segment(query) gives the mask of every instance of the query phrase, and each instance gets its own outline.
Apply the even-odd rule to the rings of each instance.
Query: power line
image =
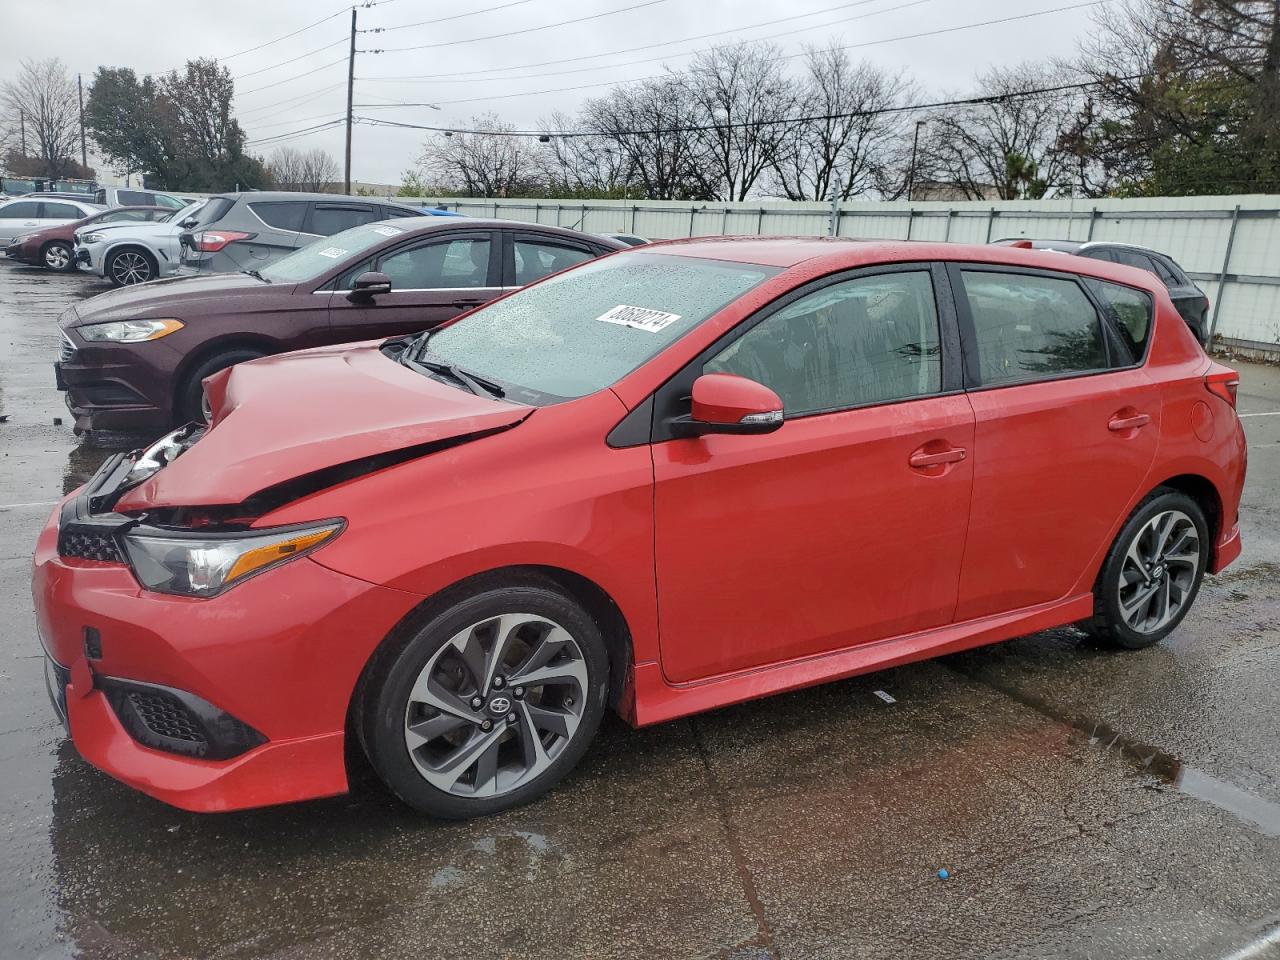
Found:
[[[345,83],[338,83],[319,90],[289,98],[269,104],[256,106],[237,112],[237,118],[242,119],[248,115],[285,106],[294,108],[342,87]]]
[[[246,95],[268,89],[273,89],[284,84],[303,77],[310,75],[339,63],[346,63],[349,59],[345,56],[335,60],[291,77],[275,81],[260,87],[245,91],[241,91],[236,94],[238,96]],[[389,2],[389,0],[383,0],[383,2]]]
[[[555,137],[560,138],[595,137],[656,136],[665,134],[699,132],[784,124],[796,124],[942,109],[952,107],[990,104],[1018,98],[1081,90],[1103,85],[1105,81],[1092,80],[1081,82],[965,98],[837,113],[724,123],[697,124],[658,128],[596,131],[574,130],[551,131],[547,130],[503,131],[423,125],[365,117],[355,119],[376,126],[389,126],[453,134],[470,134],[519,137]],[[1154,74],[1138,74],[1133,76],[1113,78],[1114,81],[1136,80]]]
[[[291,32],[256,46],[217,59],[223,62],[261,49],[297,35],[346,13],[349,7],[345,7],[329,15]]]
[[[894,37],[843,45],[838,49],[845,50],[858,49],[881,44],[946,34],[1033,18],[1050,14],[1101,5],[1112,0],[1087,0],[1080,3],[1029,13]],[[614,86],[661,78],[662,74],[618,80],[603,81],[567,87],[515,92],[436,101],[435,106],[445,106],[575,91],[605,86]],[[783,55],[777,60],[790,60],[805,54],[801,52]],[[403,106],[415,107],[425,105],[420,103],[387,104],[386,107]]]
[[[595,20],[667,2],[667,0],[645,0],[639,3],[617,9],[534,27],[524,28],[497,34],[426,44],[401,47],[359,51],[367,53],[391,53],[412,51],[458,45],[523,35],[573,24]]]
[[[479,73],[495,73],[577,62],[625,53],[630,53],[705,39],[743,30],[748,30],[812,16],[816,16],[851,7],[863,6],[877,0],[855,0],[803,14],[798,14],[693,36],[594,54],[521,65],[493,68],[475,71]],[[382,81],[423,80],[460,77],[472,78],[471,72],[454,72],[429,75],[416,75],[393,77],[363,78],[367,80]],[[834,23],[845,22],[837,19]]]
[[[706,48],[698,48],[691,50],[605,65],[595,65],[564,70],[515,76],[487,77],[476,78],[465,74],[453,75],[468,83],[524,80],[616,69],[622,67],[664,61],[677,58],[692,56],[701,52]],[[898,5],[825,23],[815,24],[754,39],[748,42],[756,43],[817,29],[821,29],[851,21],[864,19],[874,16],[893,12],[926,3],[936,2],[936,0],[910,0]],[[397,78],[358,78],[364,81],[373,81],[392,80]],[[820,11],[800,16],[810,16],[829,11]],[[431,82],[424,78],[415,82]],[[789,17],[782,20],[797,19],[794,17]],[[399,78],[398,82],[402,82],[407,78]],[[672,44],[686,41],[671,41]],[[749,26],[738,29],[750,29]],[[436,81],[440,82],[457,82],[455,81]],[[863,3],[871,0],[862,0]],[[802,54],[790,55],[797,56]]]
[[[288,131],[283,133],[246,141],[246,145],[258,145],[277,142],[282,140],[316,132],[343,124],[346,117],[338,117],[313,126],[294,131]]]
[[[363,33],[380,33],[446,22],[504,9],[529,3],[534,0],[512,0],[507,3],[459,14],[411,23],[385,27],[377,27],[359,31]]]
[[[347,42],[349,38],[345,37],[315,49],[304,54],[252,71],[233,77],[234,80],[239,80],[278,68],[285,65],[296,62],[333,47]]]

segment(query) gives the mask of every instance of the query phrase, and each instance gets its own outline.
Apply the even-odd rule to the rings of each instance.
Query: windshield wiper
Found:
[[[264,283],[271,283],[272,281],[266,278],[255,268],[250,269],[240,271]]]
[[[505,391],[498,384],[461,369],[447,361],[413,356],[412,346],[403,350],[399,358],[400,363],[411,368],[420,368],[429,372],[445,376],[460,384],[474,394],[499,399],[505,395]]]

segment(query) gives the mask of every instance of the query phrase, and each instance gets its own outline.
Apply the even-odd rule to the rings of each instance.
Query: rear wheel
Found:
[[[374,769],[393,792],[415,809],[442,818],[461,819],[490,814],[534,800],[559,782],[579,761],[598,727],[605,708],[609,667],[603,640],[592,617],[548,583],[490,588],[459,602],[435,616],[400,644],[376,657],[362,683],[357,709],[362,743]]]
[[[41,261],[46,268],[61,272],[71,271],[74,267],[73,252],[70,245],[61,241],[54,241],[44,246],[41,251]]]
[[[215,354],[200,362],[186,377],[176,399],[177,423],[198,422],[208,422],[211,413],[202,385],[204,379],[235,364],[265,356],[265,352],[249,348],[234,348]]]
[[[155,279],[158,274],[158,267],[153,257],[144,251],[130,248],[109,254],[104,271],[107,278],[115,287],[133,285]]]
[[[1096,636],[1127,649],[1138,649],[1155,644],[1177,627],[1192,605],[1200,587],[1209,557],[1209,530],[1202,510],[1194,500],[1179,491],[1161,488],[1140,505],[1121,530],[1106,559],[1095,589],[1095,614],[1089,625]]]

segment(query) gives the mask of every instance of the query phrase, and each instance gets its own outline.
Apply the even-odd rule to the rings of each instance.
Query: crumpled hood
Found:
[[[221,273],[201,276],[175,277],[122,287],[100,294],[78,305],[78,319],[69,322],[82,324],[154,317],[183,317],[183,307],[195,302],[210,299],[224,300],[240,296],[260,297],[274,292],[287,297],[294,288],[294,284],[267,284],[242,273]]]
[[[163,507],[234,505],[267,488],[323,469],[424,445],[457,440],[518,424],[533,412],[530,407],[478,396],[415,372],[382,355],[378,340],[309,350],[250,361],[208,378],[204,383],[214,411],[213,427],[187,451],[119,500],[115,509],[128,512]]]

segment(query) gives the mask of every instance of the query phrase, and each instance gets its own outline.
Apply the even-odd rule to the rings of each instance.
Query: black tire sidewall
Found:
[[[117,257],[124,253],[137,253],[143,256],[149,266],[151,274],[147,279],[148,281],[156,279],[158,275],[158,266],[153,256],[142,250],[130,248],[114,252],[110,255],[104,267],[104,271],[109,281],[113,286],[122,287],[126,285],[117,281],[114,275],[114,265]]]
[[[522,585],[489,589],[462,600],[430,618],[407,637],[397,649],[388,650],[380,660],[375,659],[358,707],[363,715],[355,719],[362,728],[361,738],[370,762],[386,785],[403,801],[422,812],[444,819],[462,819],[488,815],[527,803],[551,789],[576,766],[592,740],[605,710],[609,681],[608,655],[598,625],[581,607],[557,591],[542,586]],[[471,798],[454,796],[436,788],[421,776],[409,755],[404,739],[404,720],[410,689],[432,655],[461,629],[490,617],[513,612],[527,612],[545,616],[564,627],[574,638],[586,661],[589,688],[583,714],[573,737],[548,769],[528,784],[497,798]]]
[[[1120,531],[1102,569],[1097,597],[1097,615],[1103,624],[1105,638],[1126,649],[1140,649],[1156,644],[1175,629],[1190,610],[1198,595],[1210,556],[1210,535],[1207,521],[1201,508],[1193,499],[1180,492],[1166,489],[1152,496],[1132,514]],[[1174,618],[1158,631],[1150,634],[1139,633],[1131,629],[1124,620],[1119,607],[1119,589],[1116,585],[1129,544],[1145,524],[1155,515],[1168,510],[1178,510],[1189,516],[1196,527],[1200,540],[1200,563],[1190,595]]]
[[[264,352],[246,348],[236,348],[215,354],[201,361],[197,365],[185,378],[176,398],[176,420],[179,425],[193,421],[199,423],[205,419],[201,407],[202,381],[213,374],[236,364],[265,356]]]

